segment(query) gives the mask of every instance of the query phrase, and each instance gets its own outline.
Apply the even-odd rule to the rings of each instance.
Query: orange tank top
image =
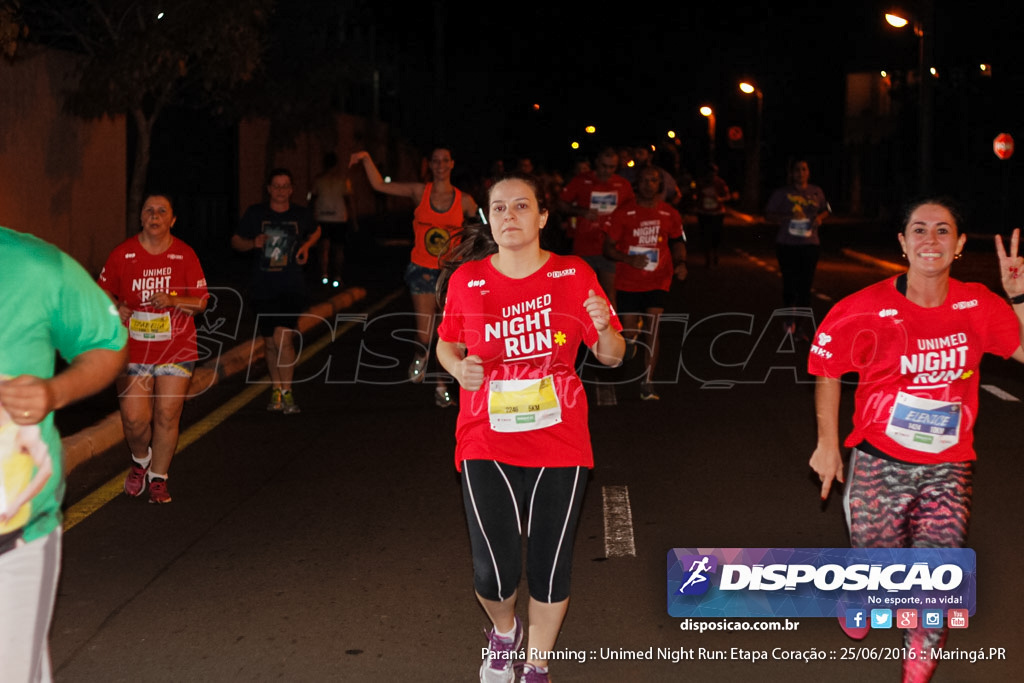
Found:
[[[432,183],[426,183],[421,202],[415,209],[413,218],[414,242],[411,258],[412,263],[426,268],[439,269],[438,257],[443,253],[452,234],[462,226],[463,222],[461,191],[454,187],[454,199],[450,207],[444,212],[436,211],[430,202]]]

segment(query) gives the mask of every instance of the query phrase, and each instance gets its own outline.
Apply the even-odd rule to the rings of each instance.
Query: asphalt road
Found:
[[[175,502],[162,507],[114,494],[65,533],[64,566],[51,639],[56,680],[70,682],[161,681],[475,681],[487,619],[474,600],[468,539],[453,458],[456,410],[434,407],[431,383],[410,385],[403,374],[413,349],[411,305],[400,284],[401,250],[377,252],[362,268],[369,294],[323,349],[305,359],[297,392],[301,415],[268,414],[261,367],[227,381],[187,404],[182,427],[194,440],[176,456],[169,484]],[[666,555],[674,547],[847,547],[839,496],[821,505],[807,464],[815,439],[812,381],[803,370],[808,344],[788,345],[773,314],[781,294],[770,233],[763,227],[729,226],[720,266],[708,269],[694,252],[689,280],[673,289],[663,336],[658,402],[640,402],[635,366],[599,376],[617,382],[617,406],[596,406],[593,383],[588,385],[595,457],[575,549],[573,599],[557,648],[567,659],[551,663],[556,681],[789,681],[799,677],[837,681],[899,680],[899,661],[844,661],[844,647],[899,647],[899,631],[875,631],[860,643],[848,640],[832,619],[802,619],[796,631],[688,632],[666,612]],[[1024,473],[1018,437],[1023,405],[983,392],[977,434],[979,457],[970,544],[978,553],[978,608],[967,629],[953,633],[947,646],[967,651],[1003,646],[1007,660],[940,664],[934,681],[1013,681],[1022,667],[1024,620],[1016,603],[1019,549],[1024,543],[1017,492]],[[816,283],[815,316],[819,321],[831,302],[886,275],[886,271],[843,255],[839,248],[858,244],[875,255],[899,252],[837,226],[830,233]],[[116,449],[71,473],[68,506],[75,511],[89,492],[118,487],[126,452]],[[627,489],[635,556],[609,556],[602,494]],[[1024,368],[992,358],[983,367],[983,382],[1024,399]],[[996,257],[982,248],[957,265],[957,277],[992,282]],[[836,652],[836,658],[809,662],[773,659],[773,649]],[[653,660],[621,660],[615,655],[651,649]],[[677,664],[657,649],[695,654]],[[844,395],[845,424],[852,408],[852,390]]]

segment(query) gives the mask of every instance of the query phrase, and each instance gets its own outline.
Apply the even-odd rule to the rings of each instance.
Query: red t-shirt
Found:
[[[855,446],[865,440],[888,456],[911,463],[928,464],[974,460],[973,431],[978,409],[979,367],[984,352],[1007,358],[1020,346],[1018,321],[1009,304],[982,285],[951,280],[947,299],[941,306],[925,309],[911,302],[897,290],[892,277],[841,300],[832,308],[816,332],[807,365],[813,375],[837,378],[848,372],[859,373],[852,430],[844,445]]]
[[[452,236],[463,225],[462,192],[454,187],[454,199],[450,207],[444,212],[437,212],[430,202],[432,183],[426,183],[421,201],[415,210],[413,219],[414,239],[413,249],[411,253],[411,262],[422,267],[439,269],[438,257],[443,252]]]
[[[208,296],[206,282],[200,262],[194,251],[181,240],[174,239],[167,250],[159,254],[150,254],[135,235],[119,245],[111,253],[99,277],[99,286],[117,299],[119,303],[132,309],[133,315],[127,322],[129,333],[129,363],[160,364],[190,362],[198,359],[195,322],[192,316],[173,308],[157,308],[144,304],[155,292],[163,292],[184,296],[204,298]]]
[[[623,262],[616,262],[615,287],[617,291],[642,292],[657,290],[669,291],[674,271],[669,240],[684,237],[680,213],[666,203],[660,202],[653,208],[642,207],[634,201],[619,208],[608,219],[603,228],[615,244],[616,249],[625,254],[645,253],[650,261],[645,269],[636,268]]]
[[[586,209],[592,209],[598,212],[602,218],[613,213],[615,209],[634,199],[635,194],[631,185],[625,178],[614,174],[606,181],[600,181],[594,172],[586,172],[578,175],[571,179],[560,194],[560,199]],[[576,227],[573,236],[573,253],[582,256],[599,255],[603,253],[604,234],[601,228],[601,221],[591,221],[581,216],[576,218]]]
[[[599,336],[583,304],[590,291],[602,292],[592,269],[578,257],[551,254],[545,264],[533,274],[520,280],[507,277],[492,266],[490,257],[462,265],[451,275],[439,338],[448,342],[466,344],[468,355],[477,355],[483,360],[485,381],[475,393],[460,388],[460,409],[457,427],[456,467],[460,470],[463,459],[495,460],[512,465],[530,467],[593,466],[585,391],[575,369],[579,344],[593,347]],[[613,327],[622,330],[617,318],[613,315]]]

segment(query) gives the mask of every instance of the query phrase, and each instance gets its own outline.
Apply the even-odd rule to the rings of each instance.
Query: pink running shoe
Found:
[[[124,489],[125,493],[131,496],[136,497],[140,496],[146,489],[146,478],[147,468],[143,468],[133,461],[124,483]]]
[[[149,503],[160,504],[170,503],[172,499],[167,489],[167,483],[165,479],[159,478],[154,478],[149,483],[149,488],[150,492]]]

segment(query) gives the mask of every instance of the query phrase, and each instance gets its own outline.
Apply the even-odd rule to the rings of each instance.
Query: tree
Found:
[[[134,124],[137,135],[127,200],[127,234],[134,234],[146,185],[153,127],[162,112],[172,103],[217,109],[223,108],[239,86],[254,79],[261,66],[269,18],[275,6],[273,0],[32,0],[21,7],[21,21],[28,29],[29,39],[54,47],[71,50],[82,55],[76,84],[64,103],[68,111],[84,118],[123,115]],[[4,0],[5,6],[18,0]]]

